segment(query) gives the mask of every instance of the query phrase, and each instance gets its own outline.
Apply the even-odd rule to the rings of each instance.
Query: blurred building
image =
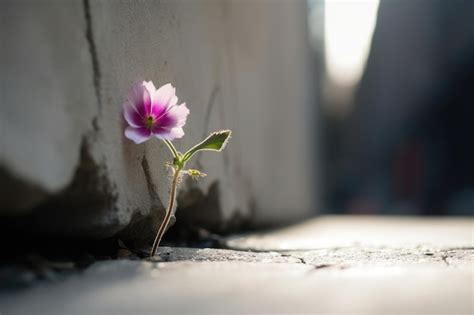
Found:
[[[474,214],[474,2],[465,0],[445,1],[439,0],[395,1],[381,0],[371,48],[365,72],[357,90],[348,115],[336,123],[333,132],[337,137],[326,142],[337,141],[337,148],[330,157],[331,167],[327,177],[332,178],[331,186],[326,195],[329,208],[338,211],[354,213],[450,214]]]

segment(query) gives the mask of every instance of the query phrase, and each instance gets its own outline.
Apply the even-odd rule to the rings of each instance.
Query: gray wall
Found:
[[[228,128],[233,130],[233,139],[222,154],[206,153],[198,157],[190,167],[197,167],[208,173],[208,177],[198,182],[184,180],[179,197],[180,219],[218,230],[247,223],[258,225],[280,224],[303,218],[315,212],[314,183],[310,169],[312,146],[311,118],[314,99],[310,87],[312,74],[306,30],[306,3],[302,1],[71,1],[3,1],[0,5],[2,25],[0,32],[4,48],[0,50],[1,73],[0,136],[0,182],[1,188],[0,213],[7,216],[26,215],[35,222],[35,229],[43,233],[87,237],[106,237],[120,232],[131,238],[149,237],[162,214],[168,191],[168,180],[164,164],[171,156],[157,139],[138,146],[124,138],[121,108],[129,88],[135,81],[153,80],[156,86],[171,82],[177,87],[177,96],[191,108],[184,138],[175,142],[178,148],[184,150],[215,129]]]

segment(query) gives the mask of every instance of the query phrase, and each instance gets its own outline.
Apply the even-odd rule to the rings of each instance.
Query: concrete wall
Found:
[[[153,80],[156,86],[171,82],[177,87],[177,95],[191,110],[183,139],[176,141],[176,146],[183,150],[196,143],[211,131],[227,127],[235,132],[230,144],[222,154],[206,153],[197,157],[190,167],[197,167],[208,173],[208,177],[198,182],[184,180],[179,197],[180,219],[218,230],[247,223],[262,225],[282,223],[306,217],[315,209],[311,172],[307,172],[312,142],[308,121],[313,99],[308,83],[311,76],[306,29],[305,1],[90,1],[13,1],[0,3],[2,20],[1,37],[6,47],[0,51],[2,100],[0,106],[0,164],[2,195],[0,202],[0,213],[7,216],[26,214],[40,233],[88,237],[106,237],[120,232],[130,238],[149,237],[162,214],[168,191],[168,179],[164,164],[171,156],[157,139],[138,146],[124,138],[121,106],[131,85],[144,79]]]

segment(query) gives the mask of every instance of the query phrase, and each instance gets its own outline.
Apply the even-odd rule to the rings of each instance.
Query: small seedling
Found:
[[[174,146],[172,141],[184,136],[183,128],[190,112],[185,103],[179,105],[174,86],[167,84],[157,89],[151,81],[144,81],[140,84],[135,84],[129,92],[127,100],[124,104],[123,113],[128,125],[125,131],[125,136],[137,144],[142,143],[153,137],[163,140],[173,156],[172,162],[165,164],[170,167],[172,175],[169,200],[165,216],[158,229],[151,251],[149,256],[155,256],[161,240],[170,220],[176,197],[176,192],[182,175],[187,175],[196,180],[207,175],[197,169],[185,169],[186,164],[198,151],[222,151],[230,138],[231,130],[224,130],[213,132],[205,139],[188,150],[184,153],[179,152]]]

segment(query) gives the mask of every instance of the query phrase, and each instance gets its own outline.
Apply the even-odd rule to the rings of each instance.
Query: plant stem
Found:
[[[178,153],[175,147],[174,146],[171,141],[167,140],[163,140],[164,142],[167,146],[171,152],[174,158],[178,158]]]
[[[173,168],[174,172],[173,178],[171,184],[171,188],[169,201],[164,220],[162,222],[159,228],[156,236],[150,253],[150,257],[155,256],[161,240],[169,223],[171,216],[172,211],[174,206],[177,187],[179,176],[180,176],[181,168],[177,167],[178,168]]]

